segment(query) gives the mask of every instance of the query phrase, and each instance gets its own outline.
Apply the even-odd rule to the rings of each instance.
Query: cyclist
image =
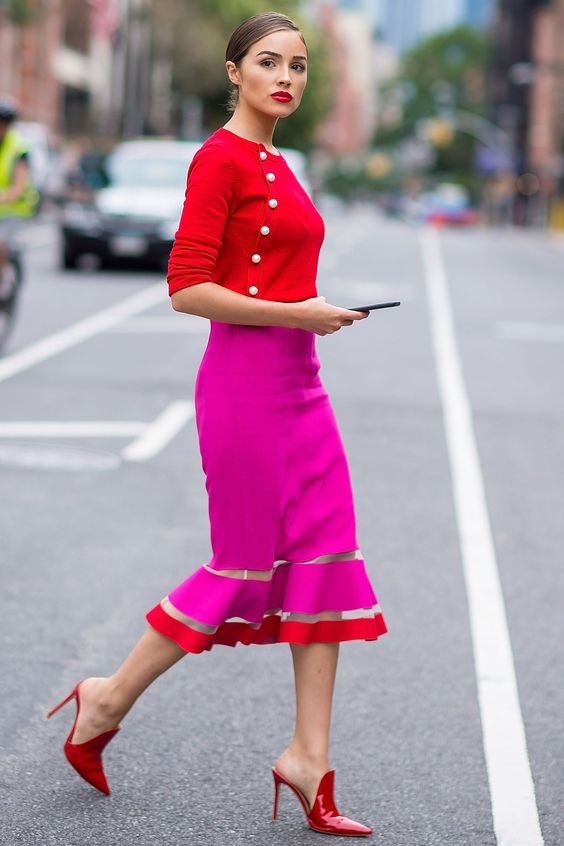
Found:
[[[18,116],[17,104],[10,98],[0,96],[0,290],[9,253],[8,248],[8,239],[24,219],[32,217],[36,211],[39,197],[31,178],[28,144],[22,136],[12,125]]]

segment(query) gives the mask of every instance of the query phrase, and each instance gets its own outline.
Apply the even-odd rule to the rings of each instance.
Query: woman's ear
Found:
[[[235,64],[235,63],[231,61],[226,61],[226,69],[228,77],[231,83],[235,85],[240,85],[240,79],[239,70]]]

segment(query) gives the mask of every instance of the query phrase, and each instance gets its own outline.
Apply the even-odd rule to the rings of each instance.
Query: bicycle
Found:
[[[19,249],[11,244],[6,246],[8,253],[6,262],[0,278],[0,355],[3,350],[14,323],[18,301],[23,279],[22,263]]]

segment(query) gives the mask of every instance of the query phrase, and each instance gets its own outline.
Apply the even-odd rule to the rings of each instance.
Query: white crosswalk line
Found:
[[[122,450],[122,457],[129,461],[145,461],[157,455],[178,433],[194,415],[194,406],[192,402],[184,401],[177,401],[170,404],[152,423],[148,425],[138,438]]]
[[[0,382],[19,374],[88,339],[115,326],[124,320],[157,304],[165,301],[167,296],[164,284],[160,283],[133,295],[76,323],[0,360]]]
[[[34,421],[26,422],[0,422],[0,438],[69,438],[132,437],[139,435],[146,429],[148,424],[144,422],[126,421]]]

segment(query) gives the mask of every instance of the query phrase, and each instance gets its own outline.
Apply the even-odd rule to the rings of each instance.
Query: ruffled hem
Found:
[[[172,617],[158,604],[145,616],[150,626],[164,636],[176,642],[185,652],[198,653],[211,650],[214,645],[236,646],[237,644],[248,645],[254,644],[293,643],[305,645],[316,642],[340,642],[356,640],[374,641],[386,633],[387,629],[382,613],[377,613],[368,617],[330,621],[318,621],[311,623],[282,619],[277,614],[266,616],[259,626],[240,621],[223,622],[213,634],[199,632],[179,620]]]
[[[230,620],[241,619],[259,627],[272,610],[282,609],[287,613],[316,615],[323,611],[353,611],[357,609],[372,609],[378,602],[367,576],[363,558],[348,560],[336,560],[329,563],[295,563],[285,562],[275,567],[271,580],[247,579],[221,576],[206,566],[200,567],[183,582],[168,594],[168,598],[175,609],[190,619],[215,628]]]

